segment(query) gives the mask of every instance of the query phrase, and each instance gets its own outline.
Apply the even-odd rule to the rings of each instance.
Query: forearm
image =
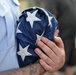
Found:
[[[1,72],[0,71],[0,75],[40,75],[44,74],[44,70],[41,66],[40,64],[36,63],[37,64],[30,65],[24,68],[23,68],[12,70]]]

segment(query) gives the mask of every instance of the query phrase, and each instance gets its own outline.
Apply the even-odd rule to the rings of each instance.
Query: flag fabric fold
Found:
[[[40,40],[43,35],[45,37],[52,41],[54,40],[54,35],[55,31],[58,27],[58,23],[56,19],[55,18],[52,13],[45,9],[38,7],[32,7],[34,8],[30,8],[26,9],[22,12],[20,17],[19,18],[19,19],[16,32],[17,44],[17,54],[18,62],[20,67],[23,67],[32,63],[33,63],[39,59],[38,55],[34,52],[35,47],[36,48],[39,48],[36,43],[36,40]]]

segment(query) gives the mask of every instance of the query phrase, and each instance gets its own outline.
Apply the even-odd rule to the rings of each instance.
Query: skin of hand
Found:
[[[60,37],[58,37],[59,30],[56,30],[56,32],[55,31],[54,42],[53,42],[44,37],[42,37],[41,40],[37,40],[37,42],[36,42],[38,46],[42,49],[42,51],[39,48],[36,48],[35,51],[40,58],[40,63],[42,67],[46,70],[45,75],[46,73],[51,72],[51,73],[54,72],[58,70],[64,65],[64,62],[65,62],[65,50],[64,50],[64,45]],[[42,52],[42,51],[44,51]],[[44,52],[44,53],[43,53]]]

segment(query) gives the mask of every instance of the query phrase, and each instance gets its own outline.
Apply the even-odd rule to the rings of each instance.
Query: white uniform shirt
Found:
[[[18,0],[0,0],[0,71],[2,71],[10,69],[18,68],[19,67],[16,55],[16,43],[15,36],[16,22],[18,18],[18,17],[20,14],[19,7],[18,9],[19,4]]]

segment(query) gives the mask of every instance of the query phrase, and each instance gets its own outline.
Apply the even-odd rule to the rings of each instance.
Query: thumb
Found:
[[[58,36],[59,32],[59,30],[57,29],[54,34],[54,36]]]
[[[63,48],[64,48],[64,45],[62,39],[60,37],[54,36],[54,41],[57,45],[58,47]]]

